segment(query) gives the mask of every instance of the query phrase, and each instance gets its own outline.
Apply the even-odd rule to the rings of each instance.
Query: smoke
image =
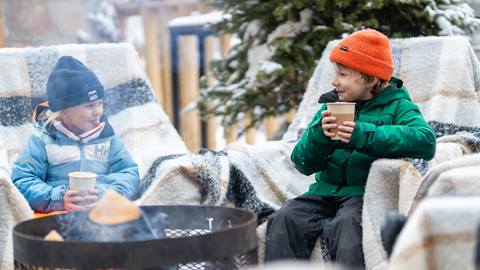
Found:
[[[57,216],[55,229],[64,237],[65,241],[121,242],[124,241],[136,241],[167,238],[185,237],[206,234],[221,230],[230,229],[235,222],[230,215],[221,216],[216,212],[203,207],[196,209],[179,206],[177,207],[166,207],[163,212],[162,207],[152,206],[141,207],[142,213],[141,218],[130,222],[114,225],[107,225],[95,223],[88,218],[88,212],[75,212]]]
[[[113,225],[107,225],[95,223],[88,218],[88,212],[77,212],[58,216],[59,233],[64,237],[65,241],[121,242],[126,241],[131,241],[148,240],[158,238],[165,238],[165,234],[162,223],[164,217],[164,213],[158,213],[156,216],[147,218],[144,214],[139,219],[125,223]]]

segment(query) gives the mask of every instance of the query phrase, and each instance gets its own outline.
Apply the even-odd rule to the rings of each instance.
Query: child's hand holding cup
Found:
[[[338,127],[343,126],[345,122],[354,122],[355,110],[355,103],[347,102],[336,102],[334,103],[327,103],[327,110],[322,113],[323,117],[322,122],[322,127],[324,130],[325,135],[329,137],[333,140],[341,140],[347,143],[349,139],[345,141],[348,138],[343,138],[337,134],[338,132]],[[341,131],[344,133],[352,133],[354,126],[344,126]]]
[[[95,204],[97,199],[96,182],[97,175],[95,173],[87,172],[82,172],[71,172],[68,174],[69,178],[69,190],[65,193],[64,198],[64,204],[65,210],[70,211],[77,211],[88,210],[92,208]]]

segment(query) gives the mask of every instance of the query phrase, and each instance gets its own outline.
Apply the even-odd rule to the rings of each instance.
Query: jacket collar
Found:
[[[387,88],[381,92],[381,93],[369,100],[365,100],[355,101],[357,109],[366,106],[370,107],[372,106],[383,105],[388,103],[396,99],[406,99],[411,100],[411,99],[407,91],[403,85],[403,81],[395,77],[392,77]],[[336,89],[334,89],[322,95],[321,95],[318,101],[320,103],[339,102],[339,98]]]
[[[99,137],[105,126],[105,122],[101,122],[101,124],[96,127],[92,129],[77,135],[69,129],[60,121],[54,120],[53,125],[57,130],[58,131],[72,140],[81,143],[87,143],[92,140],[98,137]]]
[[[72,141],[80,143],[86,143],[92,140],[98,140],[109,137],[113,136],[115,133],[106,116],[102,116],[101,118],[101,122],[103,122],[104,126],[102,130],[98,130],[97,132],[100,131],[99,134],[94,134],[94,137],[87,136],[84,138],[79,137],[79,140],[70,137],[69,135],[62,132],[53,124],[47,125],[46,130],[51,138],[55,140],[61,140]],[[89,134],[87,135],[91,135],[93,134]]]
[[[381,106],[385,105],[393,101],[393,100],[404,99],[411,101],[411,99],[406,89],[403,85],[403,81],[397,78],[393,77],[389,82],[389,86],[376,96],[371,99],[366,106],[370,107]]]
[[[54,140],[62,138],[67,141],[76,141],[70,138],[66,135],[62,134],[53,124],[45,125],[45,120],[44,114],[49,108],[48,102],[43,102],[36,105],[32,113],[32,120],[35,127],[43,132],[48,134]],[[101,139],[113,136],[115,133],[106,116],[102,115],[100,122],[104,122],[104,126],[99,135],[92,139]]]

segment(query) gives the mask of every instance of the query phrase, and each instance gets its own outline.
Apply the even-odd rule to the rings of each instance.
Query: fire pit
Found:
[[[82,269],[189,269],[242,269],[257,262],[256,250],[257,246],[256,235],[256,215],[242,210],[230,208],[198,206],[142,206],[142,223],[134,222],[130,228],[122,228],[122,232],[118,234],[118,227],[110,230],[108,226],[86,226],[90,223],[87,212],[76,212],[26,221],[15,226],[13,233],[15,269],[50,269],[59,268]],[[57,230],[66,241],[48,241],[43,238],[52,230]]]

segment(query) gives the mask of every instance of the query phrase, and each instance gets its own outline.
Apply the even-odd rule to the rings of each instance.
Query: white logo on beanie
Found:
[[[88,92],[89,100],[92,101],[98,99],[97,91],[95,90],[90,91]]]

